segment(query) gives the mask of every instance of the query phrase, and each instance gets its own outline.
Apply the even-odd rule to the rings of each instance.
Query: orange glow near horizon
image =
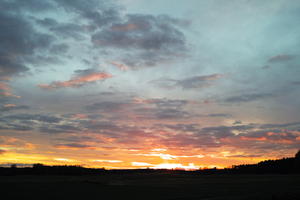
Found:
[[[6,136],[0,136],[0,160],[0,165],[9,164],[30,164],[41,163],[47,165],[79,165],[84,167],[114,169],[138,169],[142,168],[165,169],[178,169],[193,170],[203,168],[225,168],[241,164],[253,164],[264,160],[281,158],[294,156],[296,152],[292,149],[288,151],[272,153],[262,155],[253,151],[247,151],[240,149],[228,147],[210,148],[205,150],[188,146],[184,147],[177,144],[165,143],[161,140],[162,136],[167,137],[172,137],[176,134],[167,131],[154,133],[145,131],[145,133],[138,132],[134,143],[125,143],[128,141],[110,137],[100,134],[93,134],[89,132],[84,133],[86,137],[92,137],[93,140],[76,143],[64,143],[49,145],[48,141],[38,140],[31,140],[32,137],[29,131],[25,138]],[[254,138],[241,137],[232,139],[227,138],[221,142],[253,142],[259,144],[263,142],[271,142],[275,144],[288,144],[283,142],[281,138],[272,140],[261,140],[260,137]],[[79,115],[75,117],[80,119],[85,117],[85,115]],[[272,136],[276,133],[268,133],[266,135]],[[151,133],[151,137],[147,136]],[[100,145],[97,141],[101,141]]]
[[[222,168],[231,167],[232,165],[243,164],[250,164],[272,158],[249,158],[237,157],[233,159],[226,156],[219,156],[219,157],[211,155],[203,156],[193,156],[183,155],[179,156],[168,154],[167,158],[158,154],[151,154],[151,153],[143,155],[130,154],[126,156],[125,154],[115,155],[120,159],[111,159],[107,158],[99,159],[99,157],[95,158],[91,157],[85,158],[85,154],[81,155],[74,154],[71,156],[50,154],[45,153],[45,155],[41,154],[34,153],[30,154],[26,153],[11,153],[7,147],[7,152],[1,154],[0,160],[0,164],[32,164],[41,163],[47,165],[80,165],[84,167],[95,168],[118,169],[138,169],[142,168],[163,169],[173,169],[196,170],[202,168],[214,168],[212,167]]]

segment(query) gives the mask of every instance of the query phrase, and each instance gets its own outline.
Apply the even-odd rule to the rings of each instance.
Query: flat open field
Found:
[[[59,199],[69,198],[100,199],[148,199],[154,200],[158,199],[181,200],[185,199],[190,200],[202,199],[209,200],[220,200],[253,199],[257,200],[262,199],[278,199],[289,200],[300,199],[300,175],[220,175],[170,174],[112,174],[72,176],[49,176],[29,175],[7,176],[0,176],[0,188],[1,196],[9,194],[9,197],[16,197],[29,199],[36,197],[43,198],[45,197]]]

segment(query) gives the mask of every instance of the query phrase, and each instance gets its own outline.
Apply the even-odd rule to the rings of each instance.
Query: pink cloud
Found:
[[[127,65],[113,61],[112,60],[111,64],[119,68],[120,70],[125,71],[129,70],[129,67]]]
[[[49,84],[39,84],[38,87],[45,89],[51,90],[52,89],[56,89],[68,87],[80,87],[88,83],[96,82],[96,81],[100,80],[104,80],[108,78],[111,78],[112,76],[111,74],[103,72],[96,72],[89,74],[75,77],[67,81],[56,81]]]
[[[4,82],[0,82],[0,96],[11,97],[20,98],[20,96],[14,95],[11,91],[11,89],[8,84]]]

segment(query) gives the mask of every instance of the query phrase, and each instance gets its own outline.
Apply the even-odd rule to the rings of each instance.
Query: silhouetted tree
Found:
[[[300,150],[298,150],[298,151],[295,155],[296,160],[300,160]]]
[[[12,164],[10,167],[13,169],[17,168],[17,165],[16,164]]]
[[[33,164],[33,168],[39,168],[44,167],[44,165],[39,163],[35,164]]]

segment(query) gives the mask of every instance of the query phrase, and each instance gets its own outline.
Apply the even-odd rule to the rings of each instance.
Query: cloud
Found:
[[[292,81],[291,83],[294,85],[300,85],[300,81]]]
[[[49,51],[51,52],[49,53],[57,54],[57,55],[66,53],[70,47],[66,44],[62,43],[60,44],[56,44],[52,45]]]
[[[130,105],[127,103],[119,102],[105,101],[103,102],[96,103],[89,105],[87,105],[86,108],[87,110],[92,111],[99,111],[110,112],[119,111],[124,108],[128,105]]]
[[[226,118],[231,117],[231,115],[226,113],[213,113],[211,114],[204,115],[202,116],[209,117],[225,117]]]
[[[274,56],[268,59],[268,62],[271,63],[276,63],[285,62],[293,59],[296,57],[293,55],[284,54],[280,54],[275,56]]]
[[[3,105],[1,108],[0,106],[0,111],[3,112],[17,110],[26,110],[30,109],[30,107],[26,105],[19,105],[19,106],[12,104],[7,104]]]
[[[150,99],[134,98],[133,101],[133,103],[140,104],[150,104],[155,105],[160,108],[179,108],[184,106],[190,103],[188,100],[170,99],[165,98],[161,99],[157,98]]]
[[[110,133],[119,132],[125,132],[127,128],[126,126],[121,126],[116,124],[112,122],[106,121],[85,121],[81,123],[82,125],[82,126],[91,131],[96,131],[101,133],[101,132],[105,131],[105,134],[108,130]]]
[[[14,95],[11,90],[12,90],[9,85],[5,82],[0,82],[0,99],[12,97],[15,98],[20,98],[20,96]]]
[[[169,129],[174,130],[185,132],[195,132],[199,131],[199,127],[198,124],[182,124],[178,123],[180,124],[157,124],[154,126],[159,127],[160,127]]]
[[[48,28],[48,30],[54,33],[58,36],[64,39],[70,38],[71,37],[76,40],[80,40],[83,39],[83,34],[85,30],[83,26],[78,24],[72,23],[60,23],[55,20],[55,19],[45,17],[47,18],[41,19],[37,19],[35,20],[38,25]]]
[[[25,10],[27,11],[44,12],[48,10],[50,10],[54,8],[50,1],[29,0],[25,1],[27,2],[20,0],[11,0],[9,1],[3,1],[2,0],[0,9],[3,13],[3,11],[8,12],[15,12],[17,13]]]
[[[180,107],[172,107],[172,105],[164,105],[164,107],[160,106],[150,107],[139,107],[131,109],[131,110],[133,113],[135,118],[141,120],[160,120],[164,119],[165,120],[186,119],[191,118],[196,116],[184,110],[184,108],[179,106]]]
[[[13,123],[10,123],[6,124],[6,126],[0,126],[0,130],[9,130],[24,131],[29,131],[35,129],[31,126],[22,124]]]
[[[276,130],[278,131],[255,131],[245,134],[243,134],[239,137],[243,140],[252,141],[264,141],[268,143],[277,143],[288,144],[297,143],[297,137],[299,137],[300,136],[300,132],[291,131],[287,130],[283,131]]]
[[[115,66],[121,70],[124,71],[126,71],[130,69],[130,67],[125,65],[125,64],[120,63],[113,61],[110,63]]]
[[[166,88],[171,89],[169,88],[174,88],[178,87],[184,89],[191,89],[207,87],[211,86],[213,83],[215,81],[225,76],[221,74],[212,74],[210,75],[200,76],[196,76],[190,77],[183,79],[180,80],[176,79],[163,78],[151,81],[151,83],[152,83],[160,87]]]
[[[254,93],[250,94],[244,94],[230,97],[225,99],[225,102],[232,103],[236,103],[249,102],[258,100],[268,98],[274,97],[275,95],[276,94],[268,93]]]
[[[300,142],[300,122],[293,122],[295,123],[277,124],[250,124],[230,126],[220,126],[202,127],[198,124],[157,124],[152,127],[152,131],[156,133],[161,131],[165,137],[159,139],[161,145],[165,145],[165,148],[172,147],[188,147],[189,149],[198,148],[206,148],[206,150],[217,148],[233,148],[245,151],[251,154],[263,151],[265,152],[271,152],[282,149],[297,149]],[[251,148],[251,152],[247,150]]]
[[[112,75],[108,73],[103,72],[99,72],[92,69],[89,69],[85,70],[79,70],[75,71],[75,75],[72,79],[65,81],[55,81],[49,84],[39,84],[38,86],[43,89],[51,90],[55,89],[72,87],[73,88],[81,87],[87,84],[96,82],[100,80],[104,80],[112,77]]]
[[[124,161],[118,160],[102,160],[98,159],[96,160],[92,160],[92,162],[96,162],[107,163],[120,163]]]
[[[136,14],[134,15],[127,15],[127,22],[120,24],[116,24],[111,27],[101,31],[92,36],[92,42],[96,45],[119,48],[134,48],[146,50],[161,50],[163,49],[168,51],[171,47],[176,47],[180,49],[184,48],[185,43],[184,35],[174,26],[170,20],[167,20],[160,16],[156,17],[151,15],[142,15]],[[131,27],[130,29],[127,27]]]
[[[29,58],[33,59],[37,51],[41,51],[47,49],[50,45],[52,40],[51,36],[46,34],[37,32],[27,20],[21,15],[7,14],[9,13],[5,12],[0,12],[0,20],[2,23],[0,24],[1,34],[0,41],[1,45],[0,50],[0,78],[10,77],[30,70],[26,64],[26,60]],[[0,5],[1,8],[1,2]]]
[[[4,117],[4,119],[13,120],[22,120],[29,121],[33,120],[41,122],[52,123],[59,123],[62,119],[62,118],[54,116],[45,115],[39,114],[26,114],[22,113],[22,114],[9,115]]]
[[[192,102],[185,100],[160,98],[146,99],[136,97],[130,100],[123,100],[123,102],[105,101],[88,105],[84,108],[88,111],[102,112],[108,115],[116,112],[119,114],[112,118],[117,119],[127,119],[130,117],[136,119],[146,120],[147,119],[151,120],[160,119],[180,119],[189,118],[193,116],[193,115],[183,109],[186,106]]]
[[[180,28],[182,24],[179,19],[174,19],[168,16],[164,15],[155,16],[151,15],[133,14],[125,15],[124,20],[117,21],[111,25],[99,30],[94,34],[92,36],[91,40],[95,47],[124,50],[123,54],[120,59],[119,66],[122,65],[137,68],[148,66],[155,66],[157,63],[166,62],[177,58],[186,56],[188,50],[184,35]],[[131,51],[127,51],[127,49],[131,49]]]
[[[11,92],[11,88],[9,86],[9,81],[13,78],[28,73],[30,70],[30,65],[40,59],[38,54],[42,54],[46,52],[54,40],[54,37],[46,33],[40,32],[36,29],[34,27],[29,17],[24,13],[33,11],[37,12],[52,9],[51,3],[46,1],[41,2],[36,0],[21,1],[20,0],[0,1],[0,28],[1,32],[0,43],[1,43],[0,50],[0,82],[0,93],[0,100],[13,97],[18,99],[19,97]],[[6,84],[5,88],[1,87]]]
[[[58,5],[62,7],[68,12],[72,11],[73,13],[77,14],[81,17],[86,19],[90,21],[91,23],[100,28],[109,24],[111,24],[116,21],[120,21],[120,8],[111,2],[110,1],[98,0],[91,0],[83,2],[80,0],[55,0]]]
[[[6,153],[8,151],[1,149],[0,150],[0,155]]]
[[[133,166],[135,166],[144,167],[142,166],[146,167],[150,166],[154,166],[154,165],[149,163],[143,162],[131,162],[132,167]]]
[[[155,118],[158,119],[181,119],[190,118],[191,116],[191,114],[185,111],[180,110],[176,109],[160,109],[162,110],[158,110],[155,114]]]
[[[22,139],[14,137],[8,136],[0,136],[0,144],[2,147],[6,147],[14,149],[15,148],[22,149],[31,150],[36,148],[36,145],[28,142]]]
[[[173,155],[162,153],[150,153],[146,154],[137,154],[135,155],[146,156],[155,157],[159,157],[165,160],[174,160],[180,158],[192,158],[190,157],[201,158],[205,156],[201,155]]]
[[[69,149],[73,150],[84,149],[95,149],[96,147],[84,144],[78,143],[69,143],[65,144],[58,144],[54,145],[55,148],[62,149]]]
[[[60,133],[72,133],[81,131],[82,129],[76,124],[68,125],[70,124],[59,124],[54,125],[44,124],[43,126],[39,127],[39,131],[43,133],[55,134]]]

